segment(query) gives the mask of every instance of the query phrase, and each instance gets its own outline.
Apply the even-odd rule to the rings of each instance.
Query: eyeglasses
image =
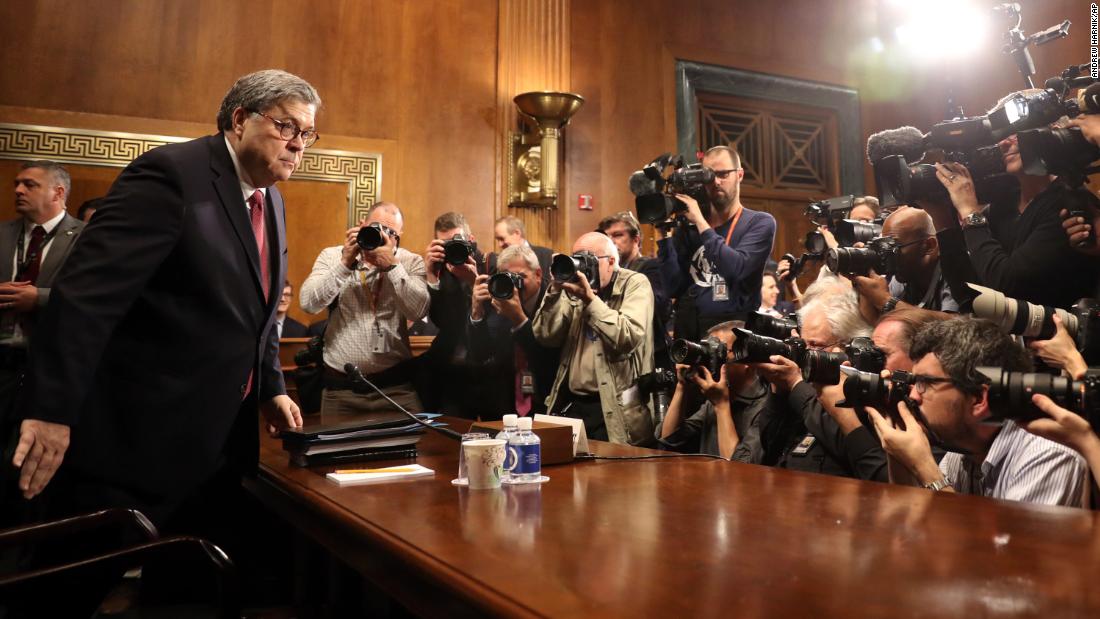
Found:
[[[740,168],[732,168],[734,169],[722,170],[712,170],[715,175],[717,179],[723,180],[728,179],[729,175],[740,170]]]
[[[934,384],[949,383],[954,384],[953,378],[945,377],[939,377],[915,374],[913,376],[913,383],[917,393],[923,395],[928,389],[930,385]]]
[[[297,126],[294,122],[278,120],[269,115],[253,110],[252,112],[269,120],[273,123],[279,132],[281,139],[289,142],[293,140],[297,137],[301,138],[303,145],[307,148],[313,145],[319,138],[318,133],[314,129],[303,130]]]
[[[921,238],[911,241],[904,243],[898,244],[896,248],[901,249],[920,243],[921,243],[931,237],[926,236]]]

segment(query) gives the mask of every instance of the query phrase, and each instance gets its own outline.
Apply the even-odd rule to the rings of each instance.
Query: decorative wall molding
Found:
[[[0,123],[0,159],[18,160],[47,159],[63,163],[109,167],[124,167],[141,154],[162,145],[187,141],[191,138],[22,124]],[[381,184],[382,154],[310,148],[306,150],[302,163],[293,178],[346,184],[348,199],[348,227],[366,216],[371,204],[378,201]]]

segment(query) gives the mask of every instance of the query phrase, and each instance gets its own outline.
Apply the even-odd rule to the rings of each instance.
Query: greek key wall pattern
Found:
[[[31,125],[0,123],[0,159],[28,160],[33,159],[49,159],[63,163],[112,167],[124,167],[140,155],[156,147],[170,143],[187,141],[189,138]],[[318,149],[307,149],[300,167],[295,173],[294,178],[346,184],[348,197],[348,226],[366,216],[369,206],[378,200],[381,181],[381,154]]]

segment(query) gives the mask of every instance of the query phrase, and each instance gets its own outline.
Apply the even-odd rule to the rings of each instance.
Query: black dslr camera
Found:
[[[308,342],[305,348],[296,352],[294,358],[295,365],[300,367],[304,366],[319,365],[323,362],[323,358],[324,340],[323,336],[314,336]]]
[[[501,271],[489,277],[487,281],[488,291],[493,298],[501,300],[507,300],[512,298],[516,291],[522,290],[525,278],[523,275],[506,271]]]
[[[780,318],[758,311],[747,315],[744,330],[767,337],[779,339],[785,339],[791,336],[792,329],[797,332],[799,328],[796,314],[792,314],[786,317]]]
[[[849,195],[826,199],[808,204],[804,214],[814,223],[820,226],[831,228],[838,222],[849,217],[854,207],[855,196]]]
[[[371,251],[385,245],[385,235],[392,237],[398,245],[400,238],[391,228],[380,223],[372,223],[361,227],[357,235],[356,240],[357,244],[362,251]]]
[[[687,195],[695,199],[704,214],[710,210],[710,200],[705,187],[715,181],[715,173],[700,163],[685,165],[683,157],[664,153],[630,177],[630,188],[636,197],[635,202],[636,212],[639,222],[665,228],[676,225],[674,215],[686,211],[687,205],[677,198],[675,194]],[[665,178],[664,171],[670,167],[674,170]]]
[[[875,238],[881,236],[884,220],[878,219],[868,222],[851,219],[844,219],[836,223],[834,230],[834,235],[839,246],[844,247],[850,247],[858,243],[868,243]]]
[[[804,340],[797,337],[791,337],[784,340],[758,335],[746,329],[734,328],[735,339],[733,346],[733,361],[740,363],[770,363],[770,356],[778,355],[791,360],[800,366],[803,364],[808,348]]]
[[[848,361],[854,369],[865,372],[880,373],[885,367],[885,353],[876,347],[871,339],[866,337],[856,337],[845,347],[844,352],[832,352],[817,350],[807,350],[801,367],[804,380],[817,384],[838,384],[840,380],[841,366]]]
[[[1095,431],[1100,425],[1100,377],[1090,371],[1080,382],[1063,376],[1041,373],[1010,372],[998,367],[978,367],[977,370],[989,380],[989,395],[990,409],[995,418],[1002,419],[1025,420],[1040,418],[1046,416],[1030,401],[1033,394],[1047,395],[1057,404],[1082,416],[1088,421]]]
[[[470,256],[474,255],[476,250],[476,244],[472,241],[468,240],[461,234],[455,234],[452,238],[444,242],[443,246],[445,263],[456,266],[465,264]]]
[[[677,384],[677,377],[674,371],[663,368],[657,368],[652,372],[639,376],[637,380],[637,386],[642,397],[650,399],[658,422],[662,420],[667,412],[670,401]]]
[[[888,276],[893,274],[896,270],[898,247],[897,240],[892,237],[878,237],[871,240],[863,248],[843,247],[831,249],[826,255],[826,265],[835,273],[846,275],[867,275],[872,269],[879,275]]]
[[[563,254],[555,255],[551,261],[550,270],[551,276],[557,283],[570,283],[579,281],[578,273],[583,273],[587,279],[593,291],[599,290],[601,286],[599,274],[599,259],[590,251],[578,251],[571,256]]]
[[[697,343],[684,339],[675,339],[669,349],[670,358],[676,363],[691,366],[693,372],[696,367],[706,367],[710,373],[713,380],[717,381],[720,377],[721,367],[726,363],[727,353],[727,347],[722,341],[714,337],[708,337]]]
[[[915,375],[904,371],[892,371],[889,379],[883,379],[879,372],[861,371],[851,367],[841,367],[840,371],[847,376],[843,386],[844,400],[837,402],[837,406],[847,408],[873,407],[891,419],[896,427],[905,430],[905,425],[897,410],[898,403],[905,401],[913,414],[920,416],[919,407],[907,399],[911,388],[915,383]],[[866,424],[867,420],[860,418]]]

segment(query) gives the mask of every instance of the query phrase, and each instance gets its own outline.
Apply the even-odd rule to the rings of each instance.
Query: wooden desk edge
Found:
[[[303,533],[372,579],[409,609],[424,615],[446,612],[448,616],[483,616],[487,613],[502,617],[544,617],[547,616],[513,599],[502,589],[486,589],[485,585],[447,563],[376,526],[312,490],[299,487],[299,493],[292,492],[280,481],[277,473],[261,463],[259,475],[244,482],[246,488],[269,508],[274,510]],[[441,585],[454,596],[454,600],[432,600],[424,594]],[[383,552],[384,556],[356,552],[354,557],[349,556],[349,543],[361,544]],[[343,531],[334,531],[329,527],[316,528],[308,519],[319,515],[327,522],[337,522]],[[454,601],[465,601],[466,608],[454,608]],[[406,564],[407,568],[401,571],[398,564]]]

